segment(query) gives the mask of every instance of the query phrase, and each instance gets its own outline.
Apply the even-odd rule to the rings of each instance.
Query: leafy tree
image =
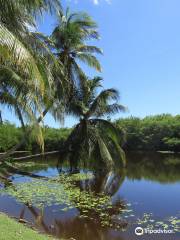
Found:
[[[3,152],[7,151],[10,148],[19,142],[19,141],[22,136],[22,131],[14,125],[9,123],[10,122],[5,122],[2,124],[0,124],[0,151]]]
[[[174,116],[167,114],[163,114],[161,115],[149,116],[142,119],[132,117],[124,119],[120,119],[116,122],[118,126],[123,128],[126,133],[126,138],[127,140],[124,146],[125,150],[134,150],[157,151],[180,151],[180,144],[179,146],[180,138],[180,115]]]

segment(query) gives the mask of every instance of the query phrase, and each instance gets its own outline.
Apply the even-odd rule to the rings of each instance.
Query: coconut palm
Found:
[[[90,160],[95,159],[98,164],[102,163],[105,167],[110,168],[117,164],[125,165],[125,156],[123,151],[121,147],[122,139],[122,131],[116,126],[111,122],[104,119],[105,116],[109,116],[116,113],[120,111],[124,111],[126,108],[118,103],[119,95],[118,91],[112,88],[103,90],[97,95],[97,90],[100,85],[102,79],[100,77],[96,77],[93,79],[88,79],[81,84],[79,88],[74,91],[72,99],[69,105],[66,110],[67,114],[77,117],[80,121],[75,127],[65,143],[65,149],[70,160],[71,165],[76,165],[79,160],[81,160],[86,163],[88,159]]]
[[[61,10],[61,5],[59,0],[15,0],[17,1],[11,0],[0,0],[0,10],[1,8],[0,15],[0,20],[1,24],[4,24],[11,32],[18,33],[22,32],[27,30],[28,26],[29,23],[30,26],[35,25],[36,16],[37,17],[38,17],[44,13],[46,11],[50,12],[52,14],[57,11]]]
[[[58,24],[53,31],[50,38],[50,44],[54,49],[55,54],[60,61],[64,66],[64,70],[67,82],[66,84],[65,93],[71,92],[73,86],[79,83],[82,79],[81,77],[83,74],[82,68],[80,66],[80,61],[87,65],[94,68],[98,71],[101,71],[101,67],[99,62],[94,54],[102,54],[102,50],[95,46],[89,45],[88,46],[86,42],[89,40],[98,39],[99,36],[96,23],[92,20],[90,16],[85,13],[70,13],[69,9],[67,9],[65,14],[59,12]]]
[[[30,26],[35,26],[35,17],[40,13],[47,10],[55,10],[55,6],[60,8],[59,1],[55,0],[52,1],[48,0],[34,0],[26,1],[0,0],[0,80],[0,104],[6,106],[15,111],[23,126],[24,124],[23,117],[25,116],[29,121],[33,119],[33,123],[38,127],[38,122],[35,118],[37,111],[41,114],[41,105],[44,104],[44,99],[51,99],[51,84],[54,78],[52,69],[56,68],[56,64],[59,65],[48,47],[39,39],[37,35],[30,31]],[[5,155],[1,157],[5,159]],[[17,150],[17,147],[12,149]],[[48,89],[48,94],[46,90],[46,89]]]
[[[91,67],[95,68],[97,71],[101,71],[101,67],[99,62],[94,54],[102,54],[102,50],[95,46],[87,45],[86,42],[87,40],[98,39],[99,36],[96,23],[85,13],[70,13],[68,8],[65,13],[59,10],[58,19],[58,23],[52,33],[50,37],[38,33],[38,37],[44,44],[49,46],[53,51],[57,61],[58,61],[62,68],[62,73],[58,70],[61,68],[57,68],[57,72],[56,70],[54,80],[55,89],[53,101],[49,106],[48,110],[53,116],[57,121],[61,116],[61,120],[63,119],[62,114],[64,105],[68,105],[72,95],[73,87],[79,85],[77,84],[85,79],[83,78],[84,74],[80,65],[79,60]],[[59,107],[61,103],[61,109]]]
[[[28,94],[28,99],[30,99],[37,103],[37,92],[43,97],[45,93],[45,88],[49,85],[53,78],[51,70],[51,66],[47,60],[51,57],[51,63],[52,61],[53,55],[50,51],[47,46],[40,42],[39,38],[30,31],[28,30],[31,25],[35,26],[35,18],[39,12],[41,13],[46,10],[53,10],[58,6],[60,10],[60,5],[58,0],[37,0],[23,1],[19,0],[15,1],[11,0],[0,0],[0,57],[0,62],[1,80],[0,84],[1,96],[1,104],[7,102],[2,99],[3,90],[9,90],[13,91],[14,98],[23,95]],[[4,87],[6,82],[6,88]],[[27,91],[29,88],[29,94]],[[15,91],[17,94],[15,97]],[[24,86],[26,88],[25,92]]]
[[[48,72],[49,69],[45,63],[47,59],[44,59],[45,54],[43,55],[37,54],[39,39],[29,30],[31,26],[35,26],[35,17],[38,13],[42,13],[44,10],[53,9],[56,3],[58,6],[58,0],[48,1],[50,0],[37,0],[23,1],[19,0],[15,1],[11,0],[0,0],[0,54],[1,58],[0,59],[1,71],[4,66],[9,68],[16,72],[20,72],[25,75],[27,80],[27,75],[32,84],[36,85],[36,87],[40,87],[43,93],[44,87],[44,81],[46,81],[50,75]],[[41,47],[41,53],[45,50],[47,51],[48,49],[42,42]],[[48,53],[50,54],[50,50]]]

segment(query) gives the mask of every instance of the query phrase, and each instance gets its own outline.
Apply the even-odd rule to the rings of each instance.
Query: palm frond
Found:
[[[103,107],[103,105],[94,112],[93,116],[95,117],[99,117],[99,116],[101,117],[110,116],[120,112],[124,112],[126,111],[126,107],[120,104],[116,103],[113,104],[108,105],[104,105]]]
[[[4,52],[5,51],[6,51],[8,55],[12,62],[13,62],[19,67],[23,69],[31,78],[32,79],[34,79],[34,84],[41,88],[42,92],[44,91],[44,81],[42,77],[41,73],[37,66],[37,63],[32,54],[27,49],[23,44],[23,43],[18,40],[6,27],[1,24],[0,25],[0,51]]]
[[[110,153],[105,143],[102,138],[100,138],[98,139],[98,143],[100,154],[100,155],[105,164],[105,166],[109,169],[111,169],[113,166],[113,161]]]
[[[77,51],[85,53],[90,53],[94,54],[95,53],[99,54],[103,54],[103,53],[102,49],[99,48],[95,46],[83,45],[81,45],[77,47]]]
[[[112,89],[107,89],[100,92],[100,93],[95,99],[92,103],[87,114],[87,117],[94,116],[99,116],[103,115],[103,112],[106,111],[108,105],[108,101],[115,100],[117,101],[119,98],[119,93],[116,89],[110,88]],[[118,108],[123,108],[121,107],[120,107]],[[117,107],[116,104],[115,106]]]
[[[88,53],[78,53],[77,58],[81,61],[85,63],[91,67],[95,68],[97,71],[101,72],[102,68],[101,70],[101,66],[99,62],[95,56]]]
[[[126,161],[125,154],[122,148],[120,147],[124,144],[125,138],[125,133],[120,129],[113,123],[103,119],[94,119],[90,121],[97,123],[96,124],[101,133],[99,134],[107,141],[105,142],[110,143],[109,149],[110,147],[112,153],[115,150],[118,155],[118,164],[122,164],[124,166],[126,165]],[[116,157],[114,157],[114,162],[116,162]],[[113,146],[110,144],[113,143]]]

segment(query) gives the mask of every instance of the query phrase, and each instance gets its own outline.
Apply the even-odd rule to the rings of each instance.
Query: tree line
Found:
[[[169,114],[161,114],[163,115],[148,116],[144,118],[131,117],[117,120],[116,123],[120,128],[122,128],[125,134],[125,139],[123,148],[126,150],[136,151],[140,150],[145,151],[171,151],[180,152],[180,115],[173,116]]]
[[[173,116],[169,114],[161,114],[163,115],[148,116],[142,119],[135,117],[123,118],[119,119],[114,122],[117,128],[119,128],[121,132],[120,140],[122,141],[122,146],[125,151],[169,151],[180,152],[180,115]],[[64,143],[73,132],[73,128],[62,128],[58,129],[52,128],[45,126],[43,130],[45,151],[50,151],[57,150],[64,147]],[[19,142],[23,135],[23,131],[21,127],[17,127],[9,122],[5,122],[2,124],[0,124],[0,151],[2,152],[6,151],[13,146]],[[35,136],[31,135],[31,136],[25,144],[21,146],[20,150],[28,150],[32,152],[32,153],[36,153],[40,151],[40,149],[36,142]]]
[[[11,123],[7,121],[6,121],[2,124],[0,124],[0,151],[1,153],[5,152],[12,147],[20,142],[22,138],[24,133],[22,127],[18,127],[14,124]],[[61,129],[50,128],[46,125],[43,129],[44,147],[46,152],[47,151],[53,151],[62,148],[64,142],[67,138],[73,129],[69,128],[59,128]],[[27,141],[17,150],[22,151],[28,151],[31,153],[39,153],[40,151],[40,146],[37,144],[36,137],[31,134]]]

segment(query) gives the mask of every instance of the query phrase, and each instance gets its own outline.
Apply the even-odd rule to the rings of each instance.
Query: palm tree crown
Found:
[[[59,20],[57,25],[53,31],[49,42],[59,60],[63,63],[65,75],[67,81],[66,86],[70,88],[65,89],[67,95],[67,90],[71,91],[73,86],[80,82],[83,74],[82,68],[80,67],[79,62],[82,62],[89,66],[94,68],[98,71],[101,71],[101,67],[99,62],[94,54],[102,54],[102,50],[95,46],[89,45],[86,43],[88,40],[97,39],[100,37],[99,36],[96,23],[92,20],[90,16],[85,13],[70,13],[69,9],[67,9],[65,14],[59,11]]]
[[[120,111],[125,111],[125,107],[118,103],[119,95],[118,91],[112,88],[110,89],[103,90],[97,95],[97,88],[101,86],[101,77],[96,77],[93,79],[89,79],[85,81],[80,85],[78,89],[74,90],[73,97],[69,105],[66,110],[68,114],[73,115],[80,119],[80,123],[76,125],[76,126],[67,140],[64,146],[71,152],[70,157],[71,163],[76,165],[77,161],[80,160],[95,159],[99,162],[104,163],[107,168],[112,167],[116,164],[120,164],[125,165],[125,156],[123,150],[121,149],[122,137],[122,131],[116,127],[113,123],[104,119],[104,117],[114,114]],[[115,101],[112,103],[110,102]]]

